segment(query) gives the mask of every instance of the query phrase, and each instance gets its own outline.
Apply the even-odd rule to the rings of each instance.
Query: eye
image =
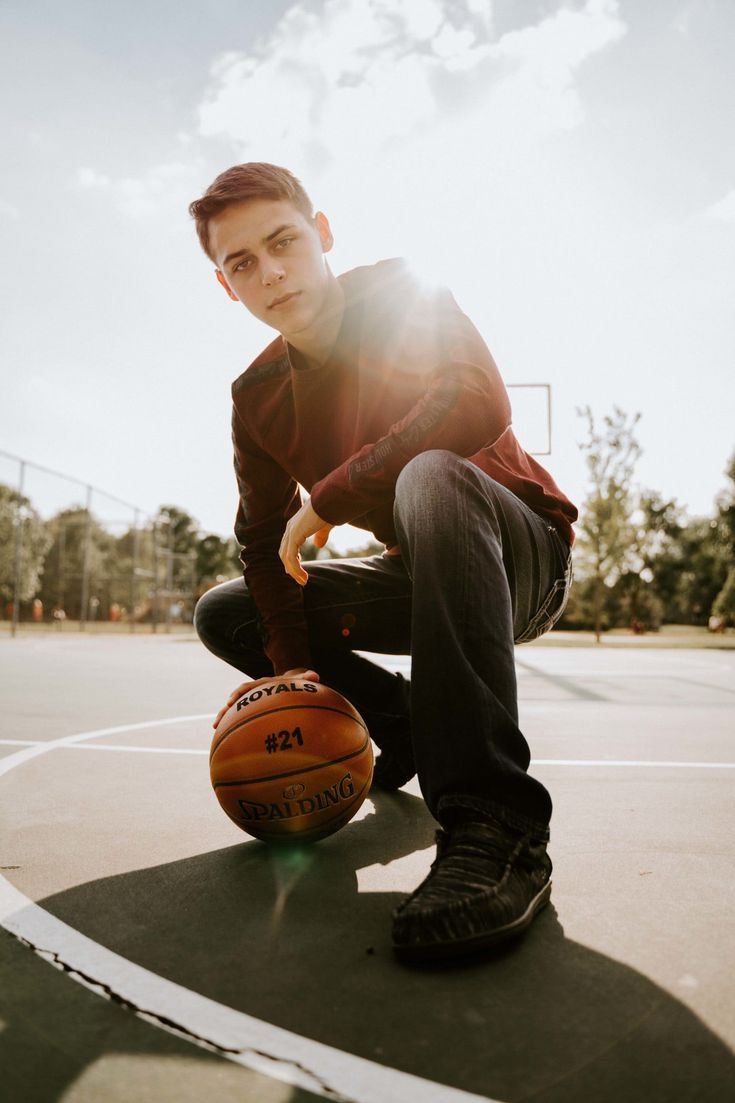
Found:
[[[277,248],[285,248],[295,240],[291,237],[285,237],[287,238],[280,239],[277,244]]]
[[[244,270],[252,265],[252,258],[245,258],[238,262],[233,269],[235,272]]]

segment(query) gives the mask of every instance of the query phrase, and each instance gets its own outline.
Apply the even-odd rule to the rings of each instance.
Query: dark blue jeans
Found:
[[[546,840],[553,803],[546,788],[527,773],[531,752],[518,724],[514,644],[533,639],[549,629],[563,612],[571,581],[570,549],[557,530],[468,460],[448,451],[434,450],[419,454],[405,466],[396,483],[394,517],[402,556],[379,555],[364,559],[308,562],[304,602],[314,668],[324,682],[346,695],[362,714],[377,745],[384,747],[394,734],[411,731],[420,786],[429,809],[440,822],[449,822],[458,808],[495,815],[512,826]],[[211,651],[253,679],[272,674],[272,666],[262,650],[258,612],[241,578],[205,592],[196,608],[195,625],[200,638]],[[359,655],[355,651],[411,655],[411,683]]]

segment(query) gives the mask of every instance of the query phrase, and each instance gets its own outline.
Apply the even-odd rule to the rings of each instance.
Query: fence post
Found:
[[[14,585],[13,612],[11,628],[11,636],[15,637],[19,620],[20,595],[21,587],[22,545],[24,517],[22,504],[25,475],[25,461],[20,460],[20,465],[16,514],[15,553],[14,570]]]
[[[83,568],[81,601],[80,620],[80,631],[85,630],[87,621],[89,597],[89,572],[91,553],[91,507],[93,487],[88,484],[87,489],[85,534],[84,541]]]
[[[130,631],[135,632],[136,585],[136,578],[138,555],[138,537],[139,511],[136,507],[134,511],[134,520],[131,561],[131,585],[130,608]]]
[[[159,548],[158,544],[159,522],[159,514],[154,518],[153,527],[153,580],[151,616],[152,628],[153,633],[157,633],[158,621],[158,612],[159,590],[158,578],[159,572]]]
[[[58,523],[58,541],[57,564],[58,575],[57,586],[57,609],[65,611],[66,605],[66,591],[65,580],[66,558],[65,548],[66,540],[66,525],[62,516]],[[63,620],[59,620],[59,625],[63,624]]]
[[[170,633],[171,629],[171,606],[173,598],[174,578],[174,530],[172,518],[169,515],[168,524],[167,569],[166,574],[166,588],[168,592],[166,599],[165,628],[166,633]]]
[[[194,609],[196,605],[197,567],[197,559],[196,550],[192,549],[190,552],[190,561],[191,573],[190,577],[191,595],[191,622],[193,625],[193,619]]]

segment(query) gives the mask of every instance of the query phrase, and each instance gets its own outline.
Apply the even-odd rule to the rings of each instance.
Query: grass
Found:
[[[55,623],[42,622],[38,623],[22,621],[18,626],[18,634],[27,634],[59,636],[80,634],[80,621],[66,620],[61,628]],[[88,621],[83,631],[87,634],[124,635],[133,635],[131,624],[122,622]],[[193,634],[194,630],[191,623],[171,624],[168,629],[168,634]],[[153,635],[153,629],[150,623],[134,625],[134,635]],[[0,620],[0,636],[11,634],[12,624],[11,620]],[[156,634],[167,634],[167,626],[162,622],[157,625]]]
[[[665,625],[657,632],[649,632],[636,636],[626,629],[614,629],[603,633],[599,644],[596,643],[594,633],[589,631],[553,631],[533,642],[530,646],[573,647],[598,647],[617,648],[624,647],[647,648],[735,650],[735,629],[728,629],[722,634],[712,634],[704,627],[681,625]],[[18,626],[18,635],[41,634],[63,636],[80,634],[80,622],[68,620],[60,629],[55,624],[23,622]],[[85,634],[132,635],[129,623],[97,621],[86,623]],[[157,635],[175,634],[194,636],[194,630],[192,624],[170,624],[168,632],[165,623],[157,626]],[[135,634],[145,636],[153,634],[152,626],[148,624],[135,624]],[[10,636],[12,623],[8,620],[0,620],[0,636]]]
[[[635,635],[628,629],[614,629],[602,633],[599,645],[596,641],[594,631],[553,631],[533,642],[533,646],[579,647],[688,649],[735,650],[735,629],[728,629],[722,634],[710,633],[706,627],[683,625],[663,625],[659,631],[650,631],[640,635]]]

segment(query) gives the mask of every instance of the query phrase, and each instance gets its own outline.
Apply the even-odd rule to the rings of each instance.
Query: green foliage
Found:
[[[84,507],[72,507],[60,511],[46,523],[47,549],[39,595],[47,612],[56,607],[63,608],[68,616],[77,619],[81,614],[85,553],[90,584],[89,597],[95,598],[99,580],[107,575],[115,541]]]
[[[658,564],[674,553],[683,528],[683,510],[674,499],[664,499],[660,493],[652,490],[642,490],[631,518],[631,538],[623,570],[614,588],[619,607],[615,619],[629,625],[637,623],[648,628],[659,628],[665,616],[665,605],[656,583]]]
[[[735,558],[735,453],[732,454],[725,472],[729,485],[722,491],[717,500],[716,536],[729,567],[725,579],[712,604],[712,613],[716,616],[723,618],[725,622],[735,623],[735,567],[732,562]]]
[[[579,445],[585,456],[591,486],[582,506],[576,542],[575,568],[579,578],[592,580],[591,592],[594,626],[598,639],[602,628],[605,599],[604,588],[613,586],[621,576],[636,540],[633,522],[632,478],[636,462],[641,450],[633,433],[641,415],[636,413],[629,421],[627,414],[616,405],[612,415],[605,415],[599,429],[590,408],[586,406],[577,413],[586,420],[587,438]]]
[[[208,534],[199,539],[196,550],[196,575],[197,587],[201,591],[217,583],[239,576],[243,569],[239,558],[239,547],[234,537],[225,539],[215,534]]]
[[[42,520],[28,498],[19,495],[17,491],[0,483],[0,599],[2,603],[1,615],[8,603],[13,601],[15,588],[17,536],[20,523],[21,548],[19,580],[19,598],[21,602],[29,601],[37,594],[40,584],[44,560],[49,544]]]
[[[653,490],[633,491],[633,472],[640,451],[634,432],[640,415],[629,416],[618,407],[597,426],[588,406],[579,412],[586,420],[587,438],[581,444],[590,477],[590,490],[581,507],[575,551],[575,584],[559,627],[602,630],[638,622],[650,630],[666,622],[706,626],[711,613],[735,624],[735,454],[726,469],[728,484],[717,497],[715,516],[687,519],[678,503]],[[236,539],[201,533],[197,521],[186,511],[171,504],[162,506],[155,520],[114,537],[84,508],[72,506],[44,523],[27,498],[19,498],[16,491],[0,483],[0,597],[4,609],[13,596],[18,505],[23,522],[21,601],[41,597],[47,614],[60,605],[72,619],[80,616],[86,548],[89,596],[103,620],[115,604],[137,619],[164,620],[171,602],[183,603],[186,620],[196,599],[207,588],[242,573]],[[382,553],[383,547],[367,534],[365,544],[340,554],[328,544],[320,551],[309,540],[302,551],[302,559],[360,557]]]
[[[326,550],[328,551],[331,558],[365,558],[380,554],[385,551],[384,545],[379,543],[371,537],[364,542],[365,543],[353,548],[349,548],[344,552],[339,552],[327,546]]]
[[[706,624],[714,601],[727,576],[727,556],[717,536],[717,523],[711,518],[694,518],[684,524],[672,544],[659,555],[653,566],[656,588],[663,602],[665,621],[686,624]]]
[[[735,623],[735,567],[731,567],[729,571],[725,582],[714,601],[712,608],[712,613],[717,616],[723,618],[726,623]]]

